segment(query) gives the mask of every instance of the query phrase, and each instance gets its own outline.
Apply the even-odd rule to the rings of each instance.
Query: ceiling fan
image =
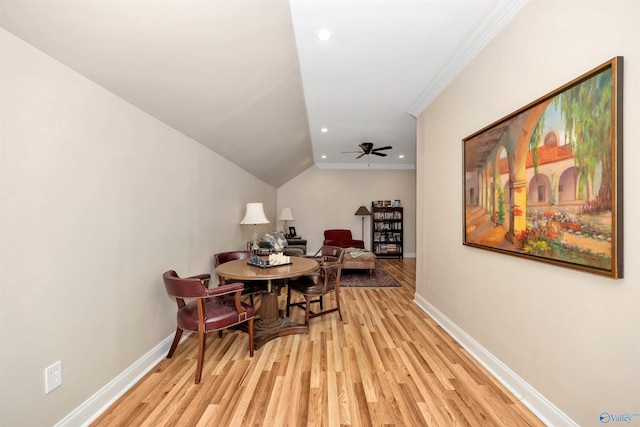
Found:
[[[364,142],[358,145],[362,150],[360,151],[341,152],[344,153],[361,153],[355,158],[358,159],[366,155],[371,154],[384,157],[388,155],[385,153],[381,153],[380,151],[392,149],[392,146],[388,146],[376,148],[373,148],[374,144],[370,142]]]

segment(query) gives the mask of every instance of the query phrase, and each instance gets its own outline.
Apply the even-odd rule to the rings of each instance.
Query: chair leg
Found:
[[[206,334],[204,330],[199,330],[199,350],[197,362],[196,374],[195,383],[198,384],[200,383],[203,365],[204,358],[205,346]]]
[[[305,312],[305,324],[308,325],[310,320],[310,309],[311,297],[309,296],[305,296],[306,305]]]
[[[167,358],[171,358],[176,349],[182,335],[183,331],[183,330],[178,327],[171,346],[167,356]]]
[[[319,297],[320,311],[324,310],[323,309],[323,296],[321,296]]]
[[[287,291],[286,308],[286,317],[289,317],[290,313],[290,308],[291,292],[291,288],[289,287],[287,287]]]
[[[250,357],[254,357],[254,318],[250,318],[248,322],[249,336],[249,349]]]
[[[339,290],[337,287],[335,291],[335,295],[336,301],[337,309],[339,313],[340,320],[342,321],[343,319],[340,306],[339,291]]]
[[[253,296],[253,294],[250,294],[249,296],[251,306],[252,305],[254,305]]]

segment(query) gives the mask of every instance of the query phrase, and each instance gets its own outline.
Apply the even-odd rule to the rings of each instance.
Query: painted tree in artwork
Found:
[[[610,209],[612,202],[612,190],[611,186],[612,170],[611,144],[613,139],[611,122],[612,114],[612,70],[609,68],[554,97],[554,104],[560,107],[565,125],[565,140],[570,142],[576,166],[580,173],[579,191],[583,194],[588,194],[589,188],[587,178],[592,183],[599,163],[602,168],[601,187],[597,191],[598,204],[601,209]]]
[[[539,153],[538,148],[542,142],[542,138],[543,130],[545,126],[545,114],[543,113],[537,123],[532,133],[529,143],[529,149],[532,154],[532,159],[534,168],[534,172],[537,176],[538,173],[539,159]]]

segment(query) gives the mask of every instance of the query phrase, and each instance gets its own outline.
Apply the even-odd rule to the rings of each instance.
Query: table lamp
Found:
[[[287,207],[284,208],[283,207],[278,218],[278,220],[284,221],[283,229],[283,233],[287,234],[287,221],[293,221],[294,219],[291,209]]]
[[[247,203],[245,215],[240,224],[253,224],[254,228],[252,236],[252,250],[256,250],[259,248],[258,243],[258,239],[257,224],[266,224],[270,222],[265,216],[263,207],[263,203]]]
[[[354,215],[358,215],[362,216],[362,240],[364,240],[364,216],[368,216],[370,215],[370,211],[364,206],[360,206]]]

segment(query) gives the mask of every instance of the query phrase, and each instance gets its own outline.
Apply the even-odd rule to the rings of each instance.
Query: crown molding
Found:
[[[357,170],[407,170],[416,169],[416,166],[412,164],[377,164],[355,163],[316,163],[316,166],[320,169],[328,169],[326,170],[334,169]]]
[[[529,0],[513,0],[500,2],[488,12],[478,26],[465,37],[466,41],[452,58],[445,65],[436,76],[421,92],[415,101],[409,106],[408,113],[414,117],[418,116],[461,72],[488,44],[519,12]]]

